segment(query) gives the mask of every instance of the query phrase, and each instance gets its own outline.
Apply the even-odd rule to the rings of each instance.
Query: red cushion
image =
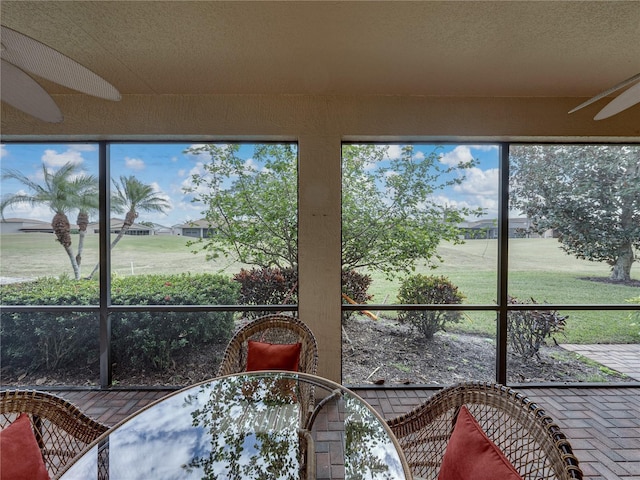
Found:
[[[519,474],[500,450],[487,436],[478,423],[465,406],[462,406],[451,437],[447,446],[438,477],[438,480],[523,480]]]
[[[0,432],[0,480],[50,480],[28,416],[22,413],[13,423]]]
[[[248,345],[247,364],[246,371],[269,370],[277,370],[298,371],[298,367],[301,348],[301,343],[289,344],[273,344],[254,341],[249,340]]]

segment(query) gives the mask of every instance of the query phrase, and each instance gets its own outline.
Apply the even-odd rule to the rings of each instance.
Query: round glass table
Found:
[[[295,372],[261,371],[231,375],[212,379],[175,392],[151,404],[112,428],[95,441],[87,451],[70,463],[60,478],[89,480],[240,479],[334,479],[372,480],[411,479],[410,471],[398,442],[382,417],[359,396],[341,385],[321,377]]]

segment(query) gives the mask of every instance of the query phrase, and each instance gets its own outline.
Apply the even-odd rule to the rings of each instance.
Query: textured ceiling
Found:
[[[526,1],[374,2],[284,1],[280,2],[164,1],[105,2],[95,1],[1,1],[1,24],[30,36],[66,54],[110,81],[123,94],[334,94],[425,95],[429,96],[590,97],[640,71],[640,2]],[[71,93],[63,87],[41,81],[50,93]]]

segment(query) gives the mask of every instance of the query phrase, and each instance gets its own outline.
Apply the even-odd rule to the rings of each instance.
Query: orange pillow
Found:
[[[254,341],[249,340],[248,343],[247,364],[246,371],[269,370],[277,370],[298,371],[298,367],[301,348],[301,343],[289,344],[273,344]]]
[[[498,447],[489,439],[477,421],[468,410],[463,404],[459,413],[454,430],[448,443],[437,480],[522,480],[522,478]]]
[[[0,480],[50,480],[28,416],[22,413],[13,423],[0,432]]]

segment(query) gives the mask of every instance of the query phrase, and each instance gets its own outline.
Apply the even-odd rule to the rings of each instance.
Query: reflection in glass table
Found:
[[[89,450],[73,462],[61,476],[62,480],[197,479],[281,479],[285,480],[342,478],[356,480],[375,480],[410,479],[409,467],[395,438],[382,417],[360,397],[337,383],[304,373],[263,371],[231,375],[213,379],[176,392],[152,404],[117,425],[95,441]],[[305,405],[300,400],[316,397],[315,405]]]

